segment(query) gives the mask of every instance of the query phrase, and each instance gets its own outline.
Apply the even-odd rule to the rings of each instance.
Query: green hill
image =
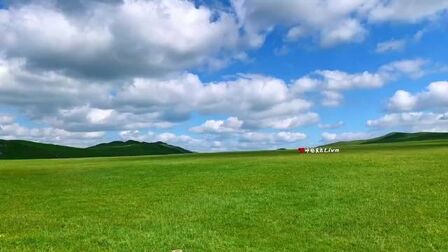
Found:
[[[49,144],[20,140],[0,140],[0,159],[26,159],[49,158],[66,158],[89,157],[125,156],[154,155],[175,154],[190,153],[191,151],[175,146],[160,142],[151,143],[134,141],[130,140],[125,142],[120,141],[116,141],[109,143],[105,143],[86,148],[80,148]]]
[[[425,132],[409,133],[397,132],[393,132],[383,136],[375,138],[365,140],[343,141],[332,143],[324,146],[367,146],[372,145],[376,146],[385,144],[388,145],[410,145],[433,144],[448,144],[448,133],[436,132]]]
[[[383,143],[403,142],[412,141],[417,141],[440,140],[447,140],[448,138],[448,133],[430,132],[407,133],[398,132],[394,132],[388,134],[381,137],[375,138],[368,140],[363,141],[362,144]]]

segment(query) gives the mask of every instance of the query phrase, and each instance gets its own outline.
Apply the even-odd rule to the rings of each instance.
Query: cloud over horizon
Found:
[[[276,1],[232,0],[227,3],[216,4],[199,1],[175,0],[95,0],[91,1],[19,0],[7,1],[0,9],[0,130],[0,138],[17,138],[85,146],[98,141],[129,138],[170,141],[202,150],[251,149],[290,146],[366,136],[373,130],[383,132],[393,129],[413,130],[448,131],[445,118],[448,111],[447,61],[443,57],[443,45],[448,39],[442,24],[447,20],[448,1],[353,0],[336,3],[328,0],[292,1]],[[434,47],[435,53],[425,50]]]

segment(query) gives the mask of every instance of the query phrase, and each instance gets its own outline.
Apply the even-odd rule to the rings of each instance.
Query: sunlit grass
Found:
[[[0,250],[84,251],[93,250],[154,251],[170,251],[177,248],[186,251],[214,251],[347,250],[399,250],[403,251],[426,250],[448,250],[448,146],[440,145],[403,148],[398,145],[385,148],[378,146],[342,149],[340,154],[298,154],[292,151],[242,153],[198,154],[167,156],[52,160],[0,161]]]

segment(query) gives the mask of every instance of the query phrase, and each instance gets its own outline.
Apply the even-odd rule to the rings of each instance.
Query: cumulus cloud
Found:
[[[429,109],[444,109],[448,108],[448,81],[439,81],[437,82],[433,82],[428,85],[425,91],[420,92],[415,94],[402,90],[398,90],[389,100],[388,106],[389,110],[396,111],[411,111]]]
[[[302,98],[297,97],[283,80],[263,75],[240,75],[235,80],[208,83],[204,83],[195,75],[187,73],[170,80],[147,79],[136,79],[117,94],[115,101],[116,107],[137,111],[142,110],[159,113],[163,117],[167,119],[174,119],[185,120],[195,110],[205,115],[214,114],[222,114],[237,117],[244,122],[246,127],[253,128],[261,127],[284,128],[292,128],[316,122],[318,119],[318,115],[310,111],[312,103]]]
[[[123,140],[133,139],[134,140],[152,142],[161,141],[181,146],[187,146],[190,150],[210,152],[216,151],[235,150],[235,149],[244,150],[274,149],[280,146],[288,146],[293,145],[307,138],[306,134],[299,132],[284,131],[274,132],[241,131],[237,132],[232,132],[233,136],[232,138],[221,138],[217,137],[209,138],[198,138],[188,135],[183,134],[179,135],[168,132],[160,133],[155,133],[151,131],[129,130],[118,133]],[[223,132],[213,132],[216,134],[228,134]]]
[[[244,122],[235,117],[229,117],[228,119],[224,120],[209,120],[205,121],[202,125],[194,127],[190,129],[192,132],[201,133],[222,134],[225,133],[233,133],[238,132],[242,130],[243,123]]]
[[[244,133],[241,137],[241,141],[244,142],[248,142],[262,144],[270,144],[291,143],[299,141],[306,139],[306,135],[304,133],[296,132],[288,132],[280,131],[282,132],[272,133],[254,132],[250,132]]]
[[[381,42],[377,44],[376,49],[375,51],[378,53],[384,53],[398,51],[403,51],[406,46],[406,40],[402,39],[398,40],[393,40]]]
[[[399,90],[395,92],[395,94],[390,98],[389,103],[388,107],[392,110],[407,111],[409,111],[413,110],[416,106],[417,102],[417,98],[415,97],[410,93],[406,91],[402,90]]]
[[[43,127],[39,128],[35,127],[29,127],[19,124],[14,117],[6,115],[0,115],[0,139],[16,139],[29,140],[48,143],[63,144],[75,146],[86,146],[98,142],[104,137],[105,133],[100,131],[94,132],[71,132],[61,129],[49,127]]]
[[[327,47],[343,43],[350,43],[363,41],[368,32],[366,27],[371,24],[386,22],[404,22],[415,23],[444,13],[448,8],[448,1],[444,0],[421,1],[417,0],[408,1],[404,0],[397,0],[387,1],[375,0],[363,1],[359,0],[351,1],[310,0],[306,1],[270,0],[261,1],[253,0],[233,0],[232,3],[240,23],[247,35],[248,39],[253,46],[260,46],[264,41],[266,35],[278,26],[285,26],[289,28],[285,36],[287,41],[294,41],[306,35],[315,38],[322,46]],[[319,10],[319,15],[314,14]]]
[[[411,22],[415,22],[420,21],[424,19],[430,18],[447,11],[448,7],[448,1],[444,0],[430,0],[426,1],[414,0],[394,0],[392,1],[372,1],[372,7],[369,11],[369,19],[374,22],[389,21]]]
[[[131,130],[127,130],[123,131],[119,131],[119,135],[122,140],[132,140],[150,142],[154,142],[161,141],[166,143],[183,147],[190,150],[204,150],[208,148],[213,148],[214,144],[208,142],[203,139],[200,139],[189,136],[190,135],[180,134],[180,135],[169,132],[157,133],[151,131]]]
[[[362,5],[362,1],[347,1],[335,4],[331,1],[288,1],[284,0],[278,1],[233,0],[232,3],[241,25],[244,29],[250,44],[254,46],[260,46],[264,41],[265,36],[269,32],[277,25],[283,25],[291,27],[286,36],[288,40],[296,40],[307,33],[318,38],[322,46],[331,46],[336,44],[348,42],[361,41],[367,33],[361,24],[359,20],[351,17],[354,12]],[[320,15],[315,15],[315,10],[319,10]]]
[[[33,71],[26,68],[26,60],[22,59],[17,59],[7,60],[0,57],[0,103],[6,105],[21,107],[32,116],[39,114],[49,113],[58,108],[66,108],[80,104],[89,101],[94,101],[97,103],[103,103],[108,97],[108,88],[95,82],[88,82],[74,78],[68,77],[56,71]]]
[[[321,129],[336,129],[341,127],[345,124],[344,123],[343,121],[337,121],[336,123],[324,124],[318,124],[318,127]]]
[[[376,136],[376,134],[367,132],[351,132],[335,133],[323,132],[321,135],[322,139],[321,140],[322,142],[329,143],[343,141],[348,141],[359,140],[368,139]]]
[[[230,117],[235,117],[244,122],[244,127],[249,129],[260,128],[287,129],[313,124],[319,122],[319,115],[311,110],[314,103],[304,98],[305,93],[320,91],[323,97],[323,106],[339,106],[343,100],[342,90],[355,88],[374,88],[382,86],[387,81],[404,74],[411,75],[422,72],[423,60],[413,60],[394,62],[381,67],[378,72],[347,73],[334,70],[319,70],[289,83],[274,77],[252,74],[237,75],[233,79],[215,82],[202,82],[197,75],[189,73],[176,74],[164,77],[138,78],[113,83],[70,77],[58,71],[28,69],[26,59],[1,59],[0,66],[0,103],[18,108],[27,114],[29,118],[44,122],[54,127],[75,131],[127,130],[145,128],[166,128],[189,119],[195,111],[205,116],[218,114]]]
[[[444,81],[439,81],[430,83],[425,90],[413,94],[403,90],[399,90],[389,99],[388,106],[389,113],[379,118],[370,120],[367,121],[367,126],[380,129],[392,129],[418,131],[448,131],[448,122],[446,119],[448,115],[446,112],[448,108],[448,82]]]
[[[343,90],[378,88],[382,87],[389,82],[404,77],[418,78],[425,74],[425,68],[428,63],[426,60],[418,59],[414,59],[410,60],[404,60],[396,61],[380,66],[376,72],[371,72],[367,71],[356,73],[349,73],[337,70],[317,70],[308,75],[295,80],[291,86],[291,91],[296,94],[300,94],[318,91],[322,94],[322,99],[321,103],[322,105],[331,107],[338,106],[342,103],[344,98],[342,92]]]
[[[68,14],[56,6],[33,3],[11,6],[7,9],[0,9],[0,48],[9,57],[24,57],[34,66],[42,68],[62,70],[69,73],[97,78],[105,78],[129,76],[155,76],[209,64],[216,65],[222,53],[233,54],[239,45],[238,27],[233,15],[217,10],[212,10],[205,6],[195,6],[193,2],[177,0],[152,1],[136,0],[128,0],[121,2],[109,2],[109,4],[91,4],[83,11]]]
[[[247,127],[292,128],[317,122],[318,114],[309,111],[313,104],[291,91],[291,87],[281,79],[260,75],[241,75],[232,80],[218,82],[204,83],[195,75],[190,73],[178,74],[160,78],[137,78],[124,82],[124,84],[90,80],[70,77],[57,71],[41,70],[34,70],[27,68],[28,63],[25,59],[0,60],[0,104],[15,107],[32,119],[47,123],[55,127],[76,131],[120,130],[150,127],[168,127],[176,123],[188,120],[194,111],[205,115],[218,114],[237,117],[245,121]]]
[[[421,112],[404,112],[402,113],[395,113],[387,114],[377,119],[367,121],[367,126],[375,128],[381,128],[406,130],[417,131],[431,131],[438,132],[442,131],[444,132],[448,131],[448,120],[446,120],[448,113]]]

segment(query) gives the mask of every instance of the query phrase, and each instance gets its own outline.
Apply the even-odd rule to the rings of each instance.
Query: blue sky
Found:
[[[28,0],[0,1],[0,135],[4,139],[20,139],[80,146],[115,140],[163,141],[199,151],[213,151],[288,148],[317,145],[322,143],[374,137],[393,131],[448,131],[448,1],[361,0],[327,1],[270,1],[240,0],[224,1],[140,0],[88,1]]]

